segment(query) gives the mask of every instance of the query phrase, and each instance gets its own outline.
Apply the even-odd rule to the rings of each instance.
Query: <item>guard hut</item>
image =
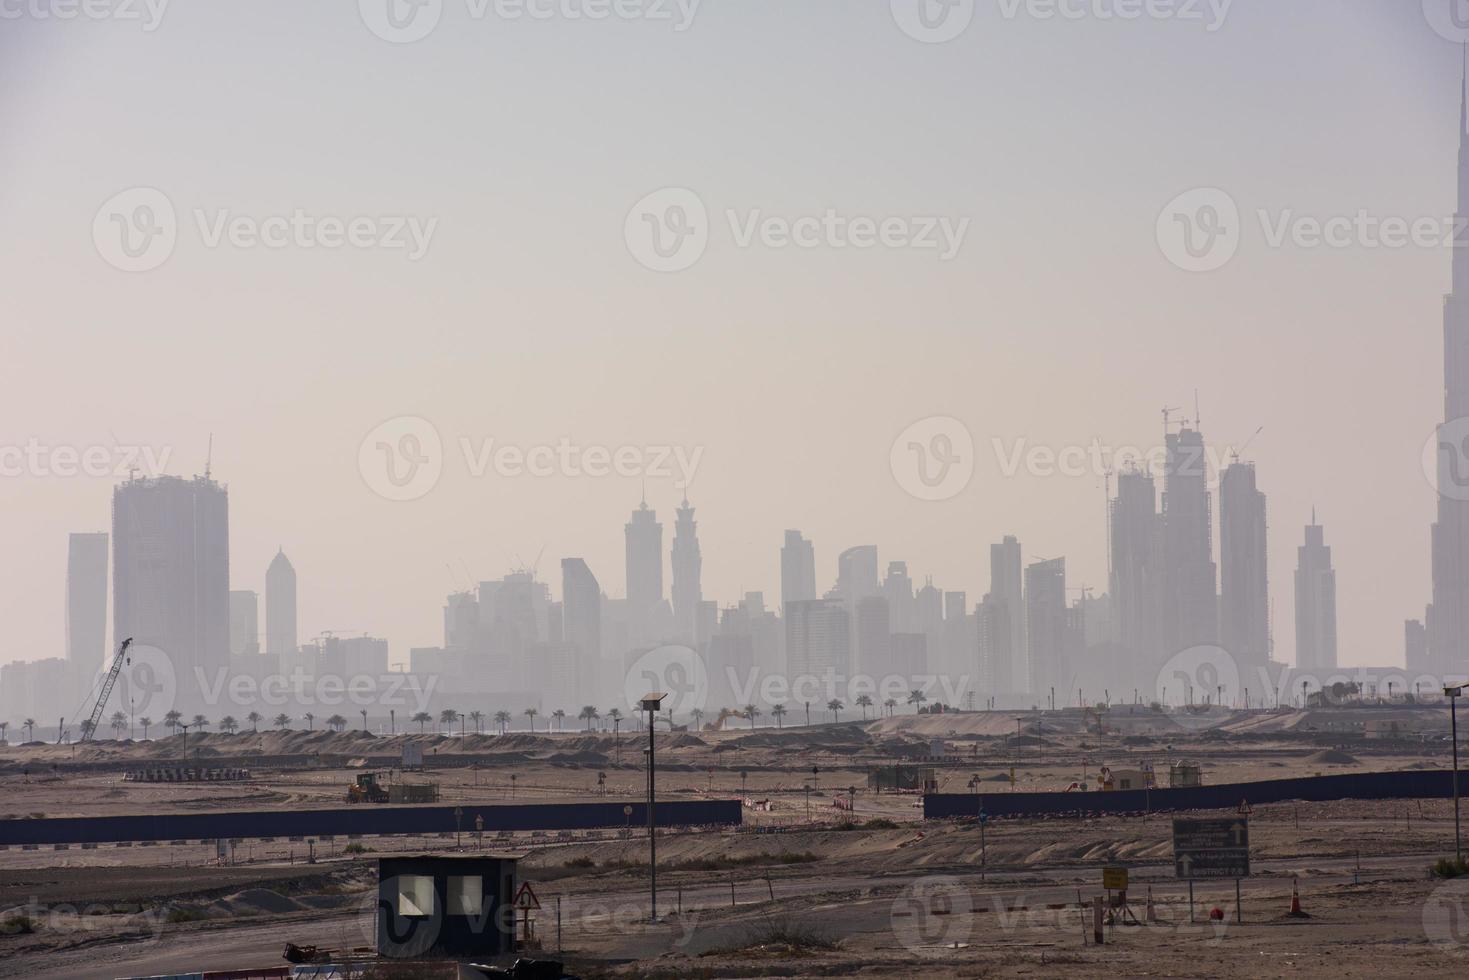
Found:
[[[515,920],[516,872],[518,855],[455,855],[380,858],[378,862],[379,884],[376,921],[378,955],[389,959],[438,958],[487,958],[515,951]]]

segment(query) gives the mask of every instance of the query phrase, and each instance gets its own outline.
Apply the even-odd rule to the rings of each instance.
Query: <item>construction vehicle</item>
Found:
[[[382,774],[375,772],[369,772],[356,775],[355,781],[349,788],[347,794],[347,802],[351,804],[364,803],[385,804],[390,801],[390,795],[388,789],[379,781]]]
[[[124,662],[130,663],[130,659],[126,655],[128,649],[134,640],[130,637],[122,641],[108,674],[105,679],[88,724],[83,725],[81,742],[86,742],[92,739]]]

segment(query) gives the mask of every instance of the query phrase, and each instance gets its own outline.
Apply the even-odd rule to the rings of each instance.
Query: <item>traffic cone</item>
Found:
[[[1291,901],[1291,907],[1287,917],[1296,918],[1308,918],[1309,916],[1301,908],[1298,886],[1298,879],[1293,878]]]

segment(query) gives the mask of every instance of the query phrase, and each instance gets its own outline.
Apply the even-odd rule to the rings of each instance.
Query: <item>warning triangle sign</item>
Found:
[[[528,880],[522,884],[515,897],[513,905],[516,909],[526,911],[539,910],[541,906]]]

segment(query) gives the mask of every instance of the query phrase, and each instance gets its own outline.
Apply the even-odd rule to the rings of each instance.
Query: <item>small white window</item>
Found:
[[[479,876],[449,876],[448,883],[447,911],[449,915],[467,916],[477,916],[483,913],[483,878]]]
[[[398,877],[398,915],[405,917],[431,917],[434,913],[434,880],[432,876],[418,875],[403,875]]]

